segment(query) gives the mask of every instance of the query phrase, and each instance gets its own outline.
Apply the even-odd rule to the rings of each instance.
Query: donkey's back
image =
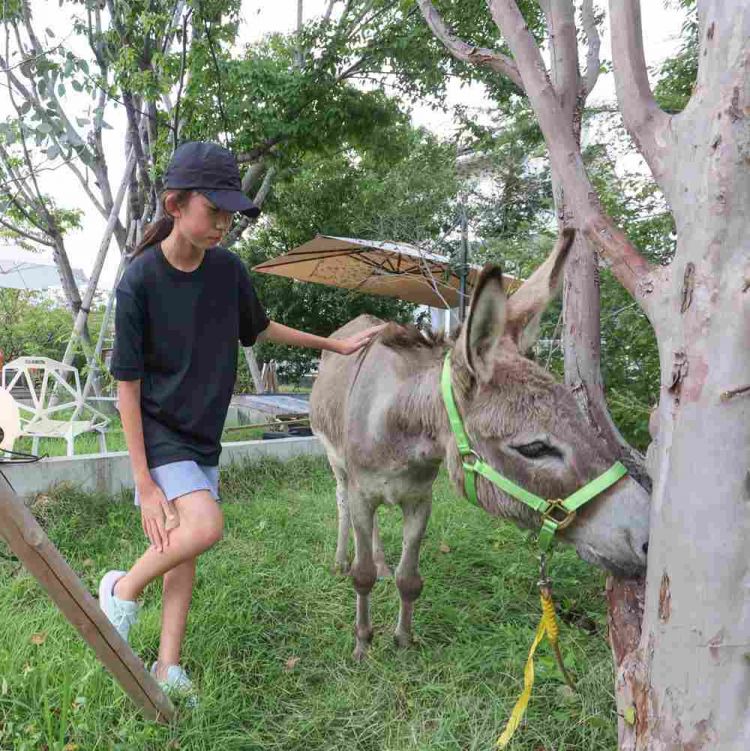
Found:
[[[333,454],[340,456],[339,464],[343,463],[346,443],[344,439],[347,407],[351,390],[362,364],[362,361],[369,347],[353,356],[343,356],[327,351],[322,354],[318,376],[313,387],[310,399],[310,417],[311,427],[322,441],[331,459]],[[332,338],[343,339],[351,336],[370,327],[383,323],[383,321],[371,315],[363,314],[344,325],[332,334]]]

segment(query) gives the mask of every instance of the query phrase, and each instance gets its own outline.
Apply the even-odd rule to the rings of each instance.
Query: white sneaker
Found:
[[[113,590],[116,582],[124,576],[126,572],[113,570],[108,572],[102,577],[99,587],[99,606],[123,639],[127,642],[130,628],[137,620],[140,608],[138,602],[127,600],[122,600],[114,595]]]
[[[183,668],[179,665],[168,665],[166,679],[162,681],[157,679],[160,686],[166,693],[174,697],[184,698],[189,707],[194,708],[198,706],[198,701],[194,685]],[[156,678],[157,674],[157,662],[154,662],[151,667],[150,673]]]

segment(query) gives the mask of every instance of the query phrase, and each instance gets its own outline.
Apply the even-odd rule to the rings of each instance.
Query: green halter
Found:
[[[565,499],[546,500],[517,485],[491,467],[472,449],[453,395],[451,375],[450,350],[446,355],[442,371],[441,386],[442,394],[449,420],[463,464],[466,496],[472,502],[478,506],[475,475],[480,474],[511,496],[525,504],[542,515],[542,526],[539,533],[539,545],[543,551],[548,550],[557,530],[566,528],[575,518],[577,509],[613,485],[627,474],[627,469],[619,462]],[[471,456],[474,460],[466,460]]]

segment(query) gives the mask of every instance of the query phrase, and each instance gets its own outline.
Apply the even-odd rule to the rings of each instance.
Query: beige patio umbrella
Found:
[[[451,267],[447,257],[427,252],[409,244],[319,235],[315,238],[283,255],[264,262],[254,267],[254,271],[359,291],[365,293],[393,297],[419,304],[440,308],[458,308],[460,303],[460,278]],[[480,266],[470,265],[467,277],[467,292],[469,296],[481,270]],[[514,277],[507,277],[509,293],[520,284]]]

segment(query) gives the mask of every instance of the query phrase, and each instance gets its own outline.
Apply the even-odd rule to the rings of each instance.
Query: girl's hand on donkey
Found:
[[[180,524],[175,510],[168,502],[163,492],[155,482],[139,490],[143,531],[156,551],[162,553],[163,549],[169,545],[169,531]]]
[[[352,354],[358,351],[368,344],[375,336],[387,326],[387,323],[374,326],[345,339],[336,340],[336,353],[343,355],[347,355]]]

